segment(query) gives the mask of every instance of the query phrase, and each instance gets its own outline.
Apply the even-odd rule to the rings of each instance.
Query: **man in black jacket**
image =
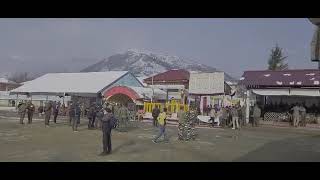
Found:
[[[45,108],[45,126],[48,127],[49,125],[50,115],[51,117],[52,111],[52,102],[50,101],[46,103]]]
[[[110,154],[112,150],[111,141],[111,132],[112,128],[111,125],[111,121],[113,117],[112,110],[108,108],[106,108],[105,112],[104,110],[104,115],[102,119],[102,124],[103,140],[103,151],[100,155],[102,156]]]

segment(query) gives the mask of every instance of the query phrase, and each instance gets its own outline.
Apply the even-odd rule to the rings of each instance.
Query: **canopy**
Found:
[[[42,76],[34,80],[30,81],[22,86],[11,91],[10,90],[10,94],[19,94],[42,95],[57,95],[61,96],[65,94],[77,96],[91,96],[96,97],[98,93],[99,93],[105,88],[111,85],[119,79],[124,76],[129,72],[125,71],[109,71],[107,72],[100,72],[78,73],[49,73]]]

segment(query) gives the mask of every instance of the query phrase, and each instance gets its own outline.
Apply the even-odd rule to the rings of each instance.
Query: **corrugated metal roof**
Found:
[[[106,72],[100,72],[78,73],[49,73],[42,76],[34,80],[30,81],[26,83],[22,86],[18,88],[11,91],[12,92],[18,92],[22,93],[26,92],[31,93],[79,93],[79,94],[84,93],[92,94],[97,93],[107,86],[118,80],[120,78],[128,73],[127,71],[110,71]]]
[[[297,69],[295,70],[291,70],[273,71],[269,70],[255,71],[245,71],[243,75],[240,79],[240,84],[246,85],[248,87],[252,86],[271,87],[319,87],[320,85],[320,70],[316,69]]]
[[[181,69],[173,69],[153,76],[153,81],[184,81],[188,81],[190,77],[190,75],[189,71]],[[152,81],[152,77],[151,77],[144,79],[145,83],[147,81],[151,82]]]

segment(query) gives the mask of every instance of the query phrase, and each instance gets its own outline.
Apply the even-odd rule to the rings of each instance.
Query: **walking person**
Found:
[[[24,124],[23,120],[24,121],[25,114],[27,109],[26,108],[26,104],[24,102],[20,102],[18,105],[18,113],[20,117],[20,124]]]
[[[33,105],[31,101],[29,101],[27,105],[27,110],[28,120],[28,124],[31,124],[32,123],[33,115],[35,110],[35,106]]]
[[[239,122],[239,116],[238,109],[239,109],[237,105],[233,105],[231,109],[232,121],[233,126],[232,129],[240,129]]]
[[[158,126],[157,119],[160,113],[160,109],[156,106],[152,111],[153,122],[153,126],[156,127]]]
[[[254,105],[253,114],[253,120],[252,124],[253,128],[255,125],[257,128],[261,117],[261,110],[257,104]]]
[[[49,125],[50,117],[52,113],[52,102],[50,101],[46,103],[44,111],[45,111],[45,127],[48,127]]]
[[[164,141],[168,142],[167,136],[165,130],[166,126],[167,110],[168,109],[164,108],[163,112],[159,114],[158,121],[159,129],[159,133],[154,140],[151,140],[155,143],[159,143],[158,142],[157,140],[162,136],[164,136]]]
[[[111,123],[113,117],[112,110],[110,108],[106,108],[106,110],[104,110],[104,114],[102,120],[102,130],[103,136],[102,140],[103,144],[103,152],[99,155],[104,156],[110,154],[112,150],[111,137],[111,132],[112,128]]]

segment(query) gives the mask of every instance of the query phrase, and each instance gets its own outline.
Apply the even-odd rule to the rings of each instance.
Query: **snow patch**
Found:
[[[270,74],[266,74],[263,76],[268,77],[270,76]]]
[[[282,85],[284,83],[280,81],[276,81],[276,82],[278,85]]]
[[[310,73],[305,75],[309,76],[314,76],[316,74],[314,73]]]
[[[300,81],[295,84],[300,85],[303,83]]]
[[[319,85],[320,84],[319,81],[314,81],[314,85]]]

